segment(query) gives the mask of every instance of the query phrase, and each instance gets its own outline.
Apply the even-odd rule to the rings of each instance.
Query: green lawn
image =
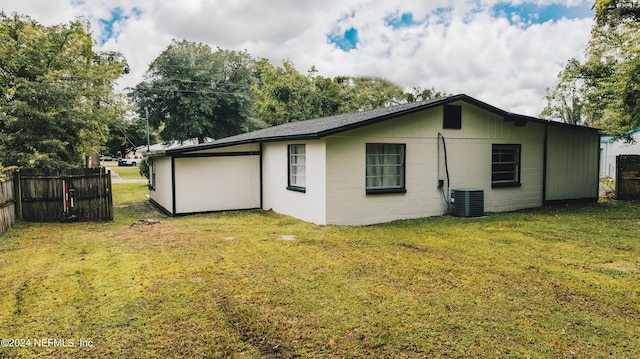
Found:
[[[123,166],[121,167],[117,166],[117,163],[110,164],[107,161],[107,166],[117,173],[121,178],[126,179],[145,179],[140,173],[139,167],[135,166]]]
[[[171,218],[159,216],[144,201],[146,183],[114,184],[116,219],[113,223],[42,224],[21,223],[0,238],[0,338],[31,339],[30,347],[0,347],[0,357],[186,357],[290,358],[301,357],[387,358],[391,357],[630,358],[640,357],[640,204],[611,202],[491,215],[477,219],[441,217],[362,227],[317,226],[267,211],[249,211]],[[72,339],[74,346],[34,346],[34,338]],[[135,224],[139,219],[160,219],[158,224]],[[80,348],[80,340],[92,343]]]

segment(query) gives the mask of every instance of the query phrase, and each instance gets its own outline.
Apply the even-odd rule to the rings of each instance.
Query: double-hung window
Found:
[[[406,192],[405,185],[405,162],[406,144],[370,143],[366,145],[366,183],[365,185],[366,193],[402,193]]]
[[[521,145],[503,144],[494,144],[492,147],[492,187],[511,186],[520,186],[520,159]]]
[[[288,185],[287,189],[295,191],[304,192],[306,191],[306,148],[304,144],[288,145]]]

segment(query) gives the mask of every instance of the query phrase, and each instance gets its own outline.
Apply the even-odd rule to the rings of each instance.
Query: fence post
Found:
[[[106,188],[108,189],[109,193],[107,197],[109,214],[109,220],[113,220],[114,218],[113,194],[112,187],[111,179],[111,175],[110,170],[108,173],[105,168],[101,169],[105,172],[107,186]]]
[[[615,186],[615,198],[619,200],[620,186],[620,177],[621,173],[620,166],[621,166],[620,161],[620,156],[616,156],[615,159]]]
[[[13,171],[13,179],[15,203],[15,208],[16,220],[22,220],[23,216],[22,211],[22,200],[21,181],[21,177],[19,169],[18,171]]]

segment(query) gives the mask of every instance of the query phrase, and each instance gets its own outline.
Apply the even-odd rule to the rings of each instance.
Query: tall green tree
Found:
[[[131,94],[137,106],[138,113],[143,119],[148,110],[150,123],[158,129],[163,140],[176,140],[183,141],[196,137],[201,144],[207,138],[221,138],[247,131],[253,126],[252,117],[253,94],[251,90],[253,82],[253,59],[245,52],[237,52],[218,48],[215,52],[209,46],[199,43],[174,40],[150,65],[144,80],[134,88]]]
[[[555,120],[580,119],[586,124],[602,128],[607,133],[614,135],[621,135],[630,130],[640,128],[640,46],[640,3],[634,0],[596,0],[594,7],[596,11],[595,22],[586,51],[586,61],[582,63],[575,59],[569,60],[567,66],[559,75],[559,81],[548,93],[549,103],[541,115]]]
[[[289,60],[283,61],[281,68],[270,64],[268,60],[262,59],[256,62],[255,76],[257,80],[254,87],[256,98],[254,106],[254,113],[269,125],[273,125],[334,115],[342,113],[361,111],[395,104],[425,100],[443,96],[446,92],[437,91],[433,88],[427,89],[416,87],[410,92],[404,92],[401,87],[387,79],[372,77],[339,76],[332,79],[319,75],[316,68],[312,67],[306,76],[297,71],[293,63]]]
[[[541,118],[554,119],[566,123],[577,125],[584,123],[583,112],[584,100],[586,97],[586,89],[585,82],[580,73],[581,64],[576,60],[570,59],[564,70],[558,76],[559,80],[552,89],[547,88],[547,94],[545,98],[548,104],[541,113]]]
[[[128,71],[126,61],[119,53],[111,52],[98,53],[93,51],[93,44],[88,24],[80,20],[64,24],[45,27],[27,16],[16,14],[9,16],[0,12],[0,160],[3,164],[24,167],[63,168],[82,166],[83,154],[97,153],[106,140],[109,123],[124,115],[125,103],[113,90],[114,81]]]
[[[598,26],[608,25],[615,28],[622,22],[636,22],[640,21],[640,5],[637,1],[631,0],[596,0],[594,7],[596,11],[595,19],[596,19]]]
[[[339,113],[342,109],[344,101],[339,84],[331,79],[319,75],[314,66],[306,76],[297,71],[290,60],[283,61],[282,67],[276,67],[272,65],[265,59],[256,61],[256,70],[255,75],[257,80],[254,89],[256,100],[253,111],[268,125],[273,125],[333,115]]]
[[[435,89],[435,87],[424,89],[420,87],[415,87],[409,92],[405,92],[403,96],[406,102],[415,102],[429,100],[446,96],[449,94],[445,91],[440,91]]]
[[[344,101],[343,112],[353,112],[371,109],[406,102],[403,90],[400,86],[387,79],[376,77],[365,77],[342,76],[334,78],[340,86]]]
[[[311,80],[298,72],[291,61],[283,61],[283,67],[272,66],[267,59],[261,59],[256,62],[256,70],[254,74],[258,80],[253,89],[255,94],[254,113],[269,125],[275,125],[312,118],[314,114],[311,103],[312,99],[313,86]]]
[[[312,88],[311,105],[314,116],[311,118],[317,118],[331,116],[343,112],[346,99],[340,94],[341,88],[337,81],[330,78],[321,76],[314,65],[308,72],[307,77],[311,83]]]

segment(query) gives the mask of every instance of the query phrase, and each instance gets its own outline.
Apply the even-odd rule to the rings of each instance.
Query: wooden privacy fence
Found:
[[[0,235],[5,232],[8,228],[12,227],[16,220],[16,205],[14,186],[14,172],[10,171],[0,171]]]
[[[616,199],[623,200],[640,200],[640,155],[620,155],[616,157],[616,169],[617,173],[616,188]]]
[[[37,222],[60,221],[65,215],[72,215],[80,221],[94,221],[113,220],[113,206],[110,174],[103,168],[89,168],[91,169],[52,170],[32,169],[20,171],[18,175],[20,183],[17,210],[19,219]],[[65,204],[74,206],[65,214]],[[67,195],[70,189],[74,199]]]

